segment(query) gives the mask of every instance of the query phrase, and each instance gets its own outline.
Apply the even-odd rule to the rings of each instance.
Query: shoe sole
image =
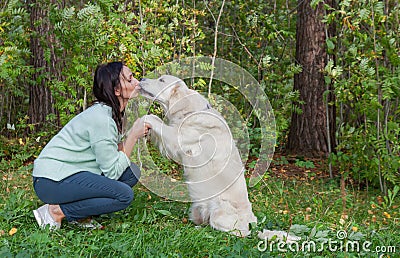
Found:
[[[40,215],[37,210],[33,210],[33,214],[34,214],[36,220],[40,227],[42,227],[43,221],[42,223],[42,219]]]

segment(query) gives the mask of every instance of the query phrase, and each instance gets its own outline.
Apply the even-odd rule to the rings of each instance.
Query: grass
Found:
[[[263,228],[287,230],[291,225],[295,225],[296,233],[302,237],[302,241],[312,240],[320,243],[324,239],[340,240],[336,235],[339,230],[345,230],[347,237],[343,243],[353,240],[360,243],[371,242],[370,252],[333,251],[327,247],[322,251],[311,252],[301,251],[283,251],[274,246],[263,251],[261,247],[264,243],[253,234],[247,238],[239,238],[214,230],[207,226],[197,227],[188,220],[189,204],[165,200],[148,191],[145,187],[139,185],[135,186],[135,199],[129,208],[123,211],[99,217],[98,221],[105,226],[105,230],[83,230],[64,223],[61,230],[53,232],[39,229],[31,211],[42,204],[34,194],[31,184],[31,164],[26,164],[19,167],[8,167],[3,163],[4,170],[0,179],[0,257],[318,257],[378,257],[377,253],[371,252],[377,247],[394,247],[383,257],[399,257],[400,248],[399,243],[399,196],[393,198],[393,202],[379,196],[379,192],[357,190],[348,185],[345,204],[338,181],[318,178],[312,180],[308,179],[268,177],[254,188],[249,189],[249,197],[253,204],[253,209],[260,222],[258,228]]]

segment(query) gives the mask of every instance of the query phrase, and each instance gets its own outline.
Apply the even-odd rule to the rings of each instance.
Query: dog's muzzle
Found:
[[[142,96],[154,98],[156,96],[150,92],[146,91],[143,87],[143,86],[139,84],[141,88],[140,91],[139,91]]]

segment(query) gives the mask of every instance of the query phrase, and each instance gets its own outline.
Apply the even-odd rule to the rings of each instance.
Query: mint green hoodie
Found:
[[[123,151],[118,151],[118,142],[120,139],[115,121],[112,118],[112,108],[103,104],[97,103],[80,113],[64,126],[59,133],[52,138],[44,148],[34,163],[33,176],[49,178],[55,181],[59,181],[69,176],[81,171],[86,171],[105,176],[112,179],[118,179],[130,164],[130,161]]]

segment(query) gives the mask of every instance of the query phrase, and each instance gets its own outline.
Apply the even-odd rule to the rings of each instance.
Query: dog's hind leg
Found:
[[[206,204],[194,203],[191,205],[190,218],[196,225],[209,224],[210,213],[208,208]]]

